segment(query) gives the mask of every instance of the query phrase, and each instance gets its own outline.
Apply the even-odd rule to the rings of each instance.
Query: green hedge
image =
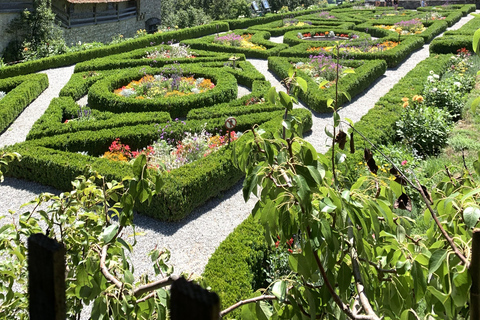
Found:
[[[434,39],[431,43],[429,47],[430,55],[436,54],[440,54],[457,53],[457,50],[464,48],[468,49],[469,51],[473,51],[472,42],[472,35],[463,35],[447,35]]]
[[[404,37],[410,37],[414,36],[423,38],[425,43],[429,43],[432,39],[446,30],[448,26],[447,22],[443,20],[439,20],[435,21],[423,21],[423,24],[427,29],[421,33],[409,36],[401,36]],[[374,25],[392,25],[395,23],[387,19],[382,20],[375,20],[363,23],[364,24],[357,25],[355,29],[359,30],[360,29],[367,29],[375,28]],[[388,31],[394,34],[398,34],[393,31]]]
[[[325,8],[326,9],[318,10],[320,9],[305,10],[280,14],[268,14],[267,16],[259,17],[244,19],[239,19],[223,20],[223,22],[227,22],[230,26],[230,30],[241,29],[247,28],[256,25],[261,25],[286,18],[299,16],[315,12],[324,11],[330,10]]]
[[[349,93],[352,98],[360,93],[368,87],[372,82],[385,73],[387,66],[384,60],[373,60],[367,61],[351,60],[341,60],[340,64],[347,67],[351,67],[355,69],[355,74],[347,74],[339,80],[339,91],[345,92]],[[300,92],[299,97],[309,108],[318,112],[331,112],[331,109],[327,107],[327,100],[335,96],[335,91],[334,86],[326,89],[320,89],[311,77],[298,70],[298,75],[306,80],[308,85],[308,89],[306,93]],[[309,61],[309,59],[301,58],[291,58],[273,57],[268,60],[269,69],[281,79],[286,78],[292,63]],[[343,95],[339,95],[338,107],[347,102],[347,98]]]
[[[107,76],[117,74],[119,70],[105,70],[103,71],[90,71],[75,73],[72,75],[66,85],[60,90],[59,95],[61,97],[70,97],[75,100],[78,100],[87,94],[89,89],[93,84]]]
[[[37,139],[48,136],[52,136],[81,131],[96,131],[104,129],[142,124],[163,123],[172,120],[169,114],[165,112],[124,113],[119,114],[107,112],[100,112],[96,109],[91,110],[91,120],[85,121],[69,121],[64,124],[65,120],[76,119],[78,118],[79,105],[70,97],[61,97],[53,99],[45,113],[37,120],[28,134],[26,140],[30,140]]]
[[[196,78],[202,77],[209,78],[216,84],[215,88],[199,94],[194,94],[185,96],[154,99],[138,99],[119,96],[113,93],[114,90],[126,85],[132,81],[140,79],[145,74],[151,74],[170,73],[168,67],[160,68],[155,68],[145,67],[137,69],[128,69],[100,80],[91,86],[88,95],[88,103],[90,107],[103,111],[108,111],[117,113],[128,112],[163,111],[169,112],[172,118],[183,117],[192,109],[229,101],[237,98],[237,82],[234,76],[227,72],[217,68],[202,68],[198,66],[188,65],[182,65],[181,68],[184,74],[190,73],[195,74]]]
[[[219,246],[209,260],[202,275],[206,285],[219,295],[221,304],[223,309],[241,300],[248,298],[260,287],[264,284],[264,279],[263,268],[265,264],[266,254],[268,251],[268,246],[265,240],[263,227],[250,216],[237,227]],[[237,318],[241,309],[238,309],[227,315],[228,319]]]
[[[267,50],[259,50],[240,47],[222,45],[213,43],[216,36],[214,35],[207,36],[197,39],[184,40],[180,44],[189,45],[191,49],[196,49],[220,52],[241,53],[248,57],[265,59],[271,56],[275,56],[282,50],[288,47],[288,45],[275,43],[267,40],[270,38],[270,33],[265,31],[239,30],[235,30],[234,33],[239,35],[246,34],[253,34],[251,42],[255,44],[264,46]]]
[[[199,37],[217,32],[221,32],[229,30],[228,24],[223,22],[215,22],[210,24],[168,32],[155,34],[130,40],[113,45],[106,46],[89,50],[70,53],[40,59],[2,68],[0,70],[0,78],[4,78],[19,75],[27,74],[43,70],[65,66],[92,59],[107,56],[150,46],[152,42],[160,44],[172,40],[179,41],[192,38]]]
[[[474,17],[474,18],[470,20],[457,30],[449,30],[444,33],[444,35],[468,35],[473,36],[476,30],[480,29],[480,17]]]
[[[76,64],[75,68],[75,72],[79,72],[93,70],[104,70],[128,68],[148,65],[152,67],[161,67],[167,64],[178,63],[184,64],[185,63],[196,63],[212,61],[226,61],[231,55],[199,50],[194,50],[195,58],[165,58],[153,60],[143,58],[147,53],[159,49],[171,47],[166,45],[144,48],[135,50],[128,52],[95,59]]]
[[[389,68],[395,67],[402,62],[413,52],[423,46],[424,42],[422,38],[413,36],[409,36],[400,38],[400,44],[389,50],[371,53],[365,52],[349,52],[347,56],[349,59],[368,60],[382,59],[385,60]],[[305,43],[290,48],[281,52],[279,56],[288,57],[308,57],[312,55],[321,54],[334,55],[330,52],[316,51],[318,52],[306,51],[313,46],[311,44]],[[387,38],[389,37],[376,41],[369,41],[369,44],[375,45],[387,40],[393,41],[393,38]]]
[[[18,178],[31,180],[63,190],[71,190],[70,181],[90,168],[101,173],[108,180],[119,180],[132,174],[132,167],[126,163],[111,161],[97,156],[108,150],[108,147],[114,139],[120,138],[122,142],[129,145],[133,150],[142,148],[151,143],[159,136],[158,132],[159,128],[152,124],[99,130],[76,132],[33,140],[12,146],[7,149],[22,154],[22,161],[13,163],[9,167],[9,174]],[[169,221],[182,219],[194,209],[202,204],[210,198],[229,188],[237,182],[242,176],[241,172],[233,167],[231,161],[231,151],[228,147],[223,149],[197,161],[174,170],[165,175],[165,183],[159,195],[153,199],[151,206],[145,204],[137,206],[138,211],[156,218]],[[245,130],[256,124],[261,124],[266,131],[278,129],[282,120],[283,111],[277,111],[237,117],[237,130]],[[178,121],[171,125],[171,136],[183,136],[184,131],[199,131],[204,128],[205,121],[197,120],[192,120],[183,125]],[[310,130],[312,124],[311,113],[303,108],[292,112],[305,123],[305,130]],[[225,118],[209,119],[206,130],[212,132],[219,131],[223,126]],[[77,152],[88,152],[88,156]]]
[[[29,104],[39,96],[49,85],[47,74],[32,74],[30,75],[20,76],[3,79],[0,79],[0,91],[3,91],[7,93],[5,97],[0,100],[0,133],[5,131],[7,128]]]
[[[328,28],[351,29],[355,24],[342,21],[331,20],[326,20],[322,21],[313,21],[311,26],[307,25],[299,26],[293,26],[283,27],[283,21],[277,21],[264,25],[260,25],[251,27],[246,30],[259,31],[264,31],[269,32],[272,37],[277,37],[285,34],[290,31],[301,30],[306,28],[315,27],[322,27],[328,29]]]
[[[351,45],[364,43],[367,38],[369,39],[370,35],[367,33],[345,29],[336,28],[332,27],[311,27],[285,33],[284,38],[284,43],[293,46],[300,44],[308,44],[311,46],[331,46],[335,44],[335,41],[339,41],[343,43]],[[307,34],[309,33],[313,36],[318,33],[332,32],[333,31],[336,35],[347,34],[350,38],[354,35],[360,36],[356,39],[348,39],[350,40],[342,39],[330,40],[323,38],[318,38],[318,40],[310,40],[303,38],[299,38],[297,34]]]
[[[436,11],[440,13],[447,11],[458,10],[465,16],[472,12],[476,12],[476,5],[474,4],[456,4],[458,5],[437,6],[433,6],[419,7],[418,6],[417,11]]]

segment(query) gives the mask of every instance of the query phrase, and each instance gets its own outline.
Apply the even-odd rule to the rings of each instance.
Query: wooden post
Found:
[[[480,229],[476,228],[473,232],[472,241],[472,256],[469,270],[471,277],[472,283],[470,291],[470,319],[480,319]]]
[[[29,283],[28,287],[29,295],[29,310],[30,320],[62,320],[66,319],[65,291],[65,250],[64,246],[53,239],[39,233],[33,235],[28,238],[28,269]]]
[[[215,293],[202,288],[198,285],[188,281],[185,278],[181,277],[172,284],[171,289],[171,299],[170,304],[171,314],[171,320],[183,320],[187,319],[192,320],[220,320],[220,304],[218,295]]]

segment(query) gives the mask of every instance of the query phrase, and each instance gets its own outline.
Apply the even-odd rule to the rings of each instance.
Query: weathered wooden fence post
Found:
[[[474,229],[472,237],[472,256],[469,270],[472,282],[470,293],[470,319],[480,319],[480,229]]]
[[[171,314],[171,320],[220,320],[220,304],[218,295],[215,293],[202,288],[200,286],[186,280],[185,278],[181,277],[172,284],[171,289],[171,299],[170,304]]]
[[[66,319],[65,291],[65,250],[64,246],[53,239],[39,233],[33,235],[28,238],[28,249],[29,299],[29,314],[31,320],[62,320]]]

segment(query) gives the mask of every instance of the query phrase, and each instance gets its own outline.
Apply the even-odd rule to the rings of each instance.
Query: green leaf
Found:
[[[310,191],[310,189],[308,186],[307,182],[303,176],[299,175],[296,175],[292,177],[295,181],[297,185],[298,190],[298,194],[301,200],[303,201],[307,200],[307,197]]]
[[[334,127],[338,127],[340,123],[340,115],[336,112],[333,113],[334,121]]]
[[[470,229],[475,227],[480,217],[480,208],[476,207],[467,207],[464,211],[463,213],[464,221],[467,227],[470,228]]]
[[[448,253],[446,249],[439,249],[434,252],[430,258],[429,263],[429,274],[432,274],[440,267],[447,256],[447,252]]]
[[[319,88],[321,88],[328,84],[330,81],[326,80],[324,80],[319,84]]]
[[[142,176],[143,171],[146,166],[147,162],[146,155],[144,154],[140,154],[135,160],[133,166],[133,172],[135,176],[140,177]]]
[[[332,108],[333,108],[332,105],[334,101],[332,98],[328,98],[330,99],[327,99],[327,107]]]
[[[324,130],[325,132],[328,137],[333,139],[333,134],[329,131],[328,131],[326,126],[325,125]]]
[[[445,303],[450,295],[448,295],[431,286],[428,286],[427,290],[435,296],[442,304],[446,304]]]
[[[279,92],[280,102],[284,108],[285,108],[289,111],[292,110],[293,106],[292,100],[290,96],[286,93],[282,91]]]
[[[118,230],[119,226],[115,224],[113,224],[105,228],[105,229],[102,233],[102,238],[105,243],[109,243],[115,236]]]
[[[284,281],[278,281],[277,283],[276,281],[272,288],[272,294],[276,296],[280,301],[284,301],[286,296],[287,283]]]
[[[403,243],[405,240],[406,231],[404,227],[402,225],[398,225],[397,228],[397,240],[399,243]]]
[[[347,101],[351,101],[351,97],[349,93],[345,91],[341,93],[345,94],[343,95],[349,100]]]
[[[475,53],[480,54],[480,29],[476,30],[473,36],[473,39],[472,46]]]
[[[134,276],[133,275],[129,270],[125,270],[124,274],[124,278],[125,282],[130,283],[128,284],[133,284],[134,280]]]
[[[268,92],[267,97],[267,101],[272,104],[275,105],[276,103],[277,94],[276,89],[275,87],[271,87]]]
[[[342,70],[343,73],[350,74],[354,74],[355,72],[356,71],[352,68],[344,68],[346,69]]]
[[[317,167],[311,166],[307,166],[307,168],[309,171],[312,177],[319,186],[322,184],[322,180],[325,175],[325,171],[319,171]]]
[[[296,80],[298,85],[303,92],[306,92],[307,90],[307,84],[306,80],[300,77],[297,77]]]
[[[426,281],[421,264],[417,261],[414,261],[413,264],[411,274],[414,286],[415,298],[416,302],[422,300],[425,294],[427,285]]]

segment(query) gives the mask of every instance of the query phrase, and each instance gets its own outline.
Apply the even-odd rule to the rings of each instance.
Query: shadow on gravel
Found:
[[[185,218],[179,221],[173,222],[168,222],[160,221],[150,217],[139,214],[135,214],[134,219],[135,226],[139,227],[146,230],[154,230],[156,233],[170,236],[174,234],[182,228],[193,222],[217,207],[223,204],[224,201],[227,201],[237,193],[241,191],[243,180],[242,180],[229,189],[218,196],[209,200],[203,205],[196,209]],[[242,196],[241,203],[229,204],[230,208],[235,211],[235,208],[231,205],[241,206],[244,204]],[[210,231],[215,232],[215,229]]]

